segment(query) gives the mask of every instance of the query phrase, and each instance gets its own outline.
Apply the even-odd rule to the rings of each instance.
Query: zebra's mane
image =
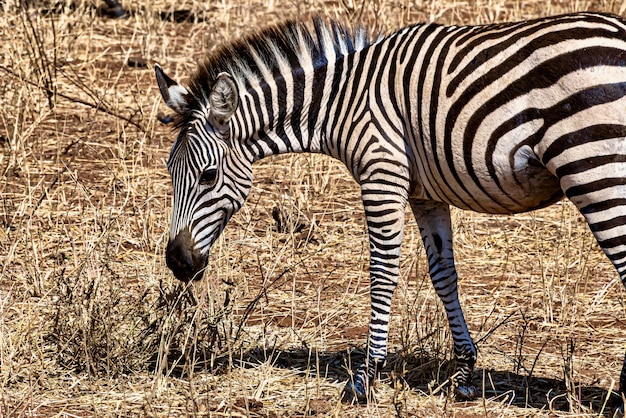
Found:
[[[368,31],[362,27],[351,29],[336,21],[315,17],[310,24],[296,21],[288,21],[248,35],[220,47],[206,58],[191,77],[188,86],[190,94],[188,111],[184,112],[176,123],[178,127],[184,126],[192,120],[196,111],[204,112],[208,104],[208,95],[218,75],[223,72],[231,74],[235,79],[240,89],[246,89],[258,84],[261,80],[276,76],[287,68],[296,69],[302,67],[304,63],[317,67],[367,47],[373,43]]]

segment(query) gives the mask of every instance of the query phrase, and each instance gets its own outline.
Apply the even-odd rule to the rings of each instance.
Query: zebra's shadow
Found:
[[[612,406],[618,405],[621,399],[613,392],[607,401],[608,389],[597,385],[576,385],[568,393],[566,381],[562,379],[548,378],[537,375],[529,377],[526,373],[517,373],[510,370],[478,369],[474,369],[474,383],[482,397],[472,402],[480,402],[484,399],[521,408],[531,408],[561,412],[592,411],[596,413],[603,410],[608,414]],[[346,382],[357,364],[361,364],[364,359],[364,350],[354,348],[336,351],[320,351],[304,347],[284,350],[257,347],[234,355],[219,357],[212,362],[212,366],[207,362],[196,362],[193,370],[218,374],[227,373],[228,368],[255,368],[268,363],[275,367],[294,371],[304,376],[326,379],[331,382]],[[410,390],[423,393],[425,397],[433,391],[447,393],[449,386],[446,379],[455,372],[452,362],[422,353],[414,354],[401,354],[393,353],[388,356],[387,364],[380,372],[380,382],[395,387],[399,385]],[[178,376],[184,377],[185,372],[180,369]]]

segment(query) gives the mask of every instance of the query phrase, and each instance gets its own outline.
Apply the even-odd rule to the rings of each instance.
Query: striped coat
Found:
[[[626,23],[619,17],[594,13],[580,13],[509,24],[450,27],[432,24],[410,26],[388,36],[373,40],[364,30],[351,31],[337,23],[316,19],[311,25],[291,22],[257,33],[219,49],[201,64],[186,88],[168,77],[158,65],[155,73],[164,101],[178,114],[179,133],[168,162],[174,188],[173,214],[166,263],[181,280],[199,279],[207,263],[209,248],[244,201],[252,186],[252,163],[266,156],[290,152],[320,152],[342,160],[361,187],[370,241],[371,312],[367,361],[360,366],[346,388],[347,398],[367,399],[368,387],[386,356],[391,299],[397,283],[405,207],[409,204],[419,226],[426,250],[432,282],[445,307],[454,341],[457,397],[470,398],[476,394],[471,375],[477,354],[458,301],[449,205],[482,212],[507,214],[532,210],[554,203],[566,195],[580,210],[623,281],[626,275]],[[621,388],[626,390],[626,372],[622,372]]]

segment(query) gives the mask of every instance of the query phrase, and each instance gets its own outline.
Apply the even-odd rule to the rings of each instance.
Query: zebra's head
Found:
[[[252,185],[252,161],[245,156],[238,142],[232,140],[231,119],[237,109],[239,101],[237,85],[229,74],[222,73],[209,83],[206,91],[189,91],[167,76],[160,67],[155,66],[156,78],[164,101],[177,115],[180,132],[170,154],[168,166],[173,186],[173,209],[169,240],[166,252],[166,263],[178,279],[185,281],[200,279],[207,264],[209,249],[221,233],[231,216],[243,205]]]

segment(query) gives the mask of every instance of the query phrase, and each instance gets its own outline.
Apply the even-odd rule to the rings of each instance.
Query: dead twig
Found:
[[[124,121],[136,127],[143,133],[147,132],[146,128],[139,123],[113,110],[102,103],[94,103],[63,93],[57,91],[48,86],[43,86],[30,80],[26,80],[18,75],[17,73],[3,65],[0,65],[0,70],[1,70],[15,78],[30,85],[41,89],[48,95],[55,95],[71,102],[80,104],[108,114]]]

